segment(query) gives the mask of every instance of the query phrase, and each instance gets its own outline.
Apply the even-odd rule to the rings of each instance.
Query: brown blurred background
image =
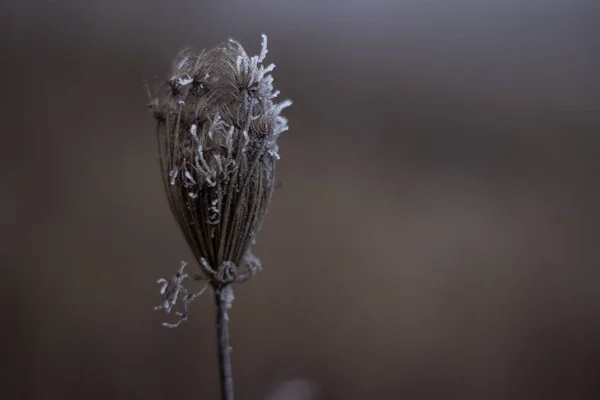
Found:
[[[238,400],[264,400],[282,382],[301,377],[319,388],[315,399],[600,399],[600,277],[598,248],[600,212],[600,8],[595,0],[299,1],[89,1],[3,1],[0,7],[0,107],[3,123],[0,144],[2,191],[0,199],[0,299],[2,306],[0,386],[1,399],[217,399],[218,394],[213,303],[209,295],[195,301],[190,320],[175,331],[159,326],[167,315],[151,311],[160,300],[155,279],[173,274],[181,261],[193,259],[169,210],[159,177],[154,128],[142,82],[166,78],[173,56],[184,47],[207,48],[233,36],[255,55],[263,32],[269,35],[269,61],[276,63],[275,85],[296,103],[286,111],[291,127],[280,140],[279,187],[255,249],[265,268],[261,276],[237,288],[232,316],[233,366]]]

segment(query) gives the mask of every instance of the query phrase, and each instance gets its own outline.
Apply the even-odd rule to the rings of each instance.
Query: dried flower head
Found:
[[[267,210],[274,186],[275,161],[279,159],[277,141],[280,134],[287,130],[287,120],[279,114],[292,101],[274,102],[279,92],[273,90],[273,64],[262,66],[267,52],[267,37],[263,35],[261,55],[249,57],[240,44],[231,40],[211,50],[195,55],[185,52],[176,57],[170,78],[160,88],[150,105],[158,124],[157,128],[162,178],[172,211],[180,225],[202,269],[202,276],[216,289],[248,279],[260,270],[260,262],[250,251]]]

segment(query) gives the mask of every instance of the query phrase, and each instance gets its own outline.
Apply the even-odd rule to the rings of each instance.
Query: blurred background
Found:
[[[234,377],[238,399],[272,400],[271,393],[290,380],[301,379],[275,400],[458,399],[600,399],[600,211],[600,5],[595,0],[269,1],[4,1],[0,4],[0,108],[4,122],[0,138],[2,192],[0,196],[0,301],[3,307],[0,335],[0,389],[2,399],[218,399],[213,298],[205,295],[193,304],[190,319],[175,331],[159,326],[168,315],[152,312],[160,300],[156,278],[172,276],[182,260],[194,260],[169,210],[160,180],[153,118],[149,115],[143,79],[155,84],[166,78],[173,58],[183,47],[209,48],[231,37],[240,41],[252,55],[260,50],[260,33],[269,35],[268,62],[275,62],[275,87],[296,103],[287,111],[291,129],[281,137],[277,189],[254,251],[264,263],[261,275],[236,289],[231,325]]]

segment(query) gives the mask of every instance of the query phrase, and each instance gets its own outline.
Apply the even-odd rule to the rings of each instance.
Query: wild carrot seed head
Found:
[[[149,104],[156,120],[162,178],[171,208],[203,271],[203,278],[216,288],[248,279],[260,270],[260,262],[250,251],[266,213],[274,186],[275,162],[279,159],[277,141],[280,134],[287,130],[287,120],[279,114],[292,101],[274,102],[279,92],[273,89],[272,64],[264,67],[263,62],[267,53],[267,39],[264,34],[260,55],[250,57],[239,43],[232,40],[197,55],[187,52],[182,53],[175,59],[170,77],[160,88]]]

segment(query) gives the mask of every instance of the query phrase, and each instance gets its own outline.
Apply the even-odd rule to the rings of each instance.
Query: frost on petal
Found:
[[[278,111],[281,111],[286,108],[290,107],[293,103],[291,100],[287,99],[277,105],[276,108],[277,106]]]
[[[239,55],[236,60],[236,70],[238,74],[241,74],[243,72],[242,69],[242,61],[243,57],[240,55]]]
[[[245,130],[242,132],[243,138],[243,144],[242,151],[245,151],[246,149],[247,144],[248,144],[250,139],[249,138],[248,132],[249,131]]]
[[[186,170],[185,173],[185,177],[193,184],[197,183],[196,182],[189,171]]]
[[[261,51],[258,60],[260,62],[264,61],[268,52],[267,45],[267,36],[264,34],[261,35],[262,39],[261,46]]]
[[[182,86],[185,86],[193,82],[193,80],[191,77],[187,76],[186,77],[182,77],[178,79],[178,83]]]
[[[269,155],[270,155],[276,159],[277,160],[281,159],[280,158],[280,155],[278,153],[276,148],[275,148],[268,150]]]
[[[171,185],[175,185],[175,180],[178,175],[179,171],[177,169],[173,169],[175,170],[170,171],[169,175],[171,179],[170,178],[170,183]]]
[[[214,159],[217,165],[217,170],[218,172],[222,172],[223,170],[221,159],[221,156],[219,154],[215,154],[214,157]]]
[[[265,68],[263,67],[262,66],[259,72],[259,77],[262,79],[263,76],[273,71],[275,67],[275,64],[271,64]]]

